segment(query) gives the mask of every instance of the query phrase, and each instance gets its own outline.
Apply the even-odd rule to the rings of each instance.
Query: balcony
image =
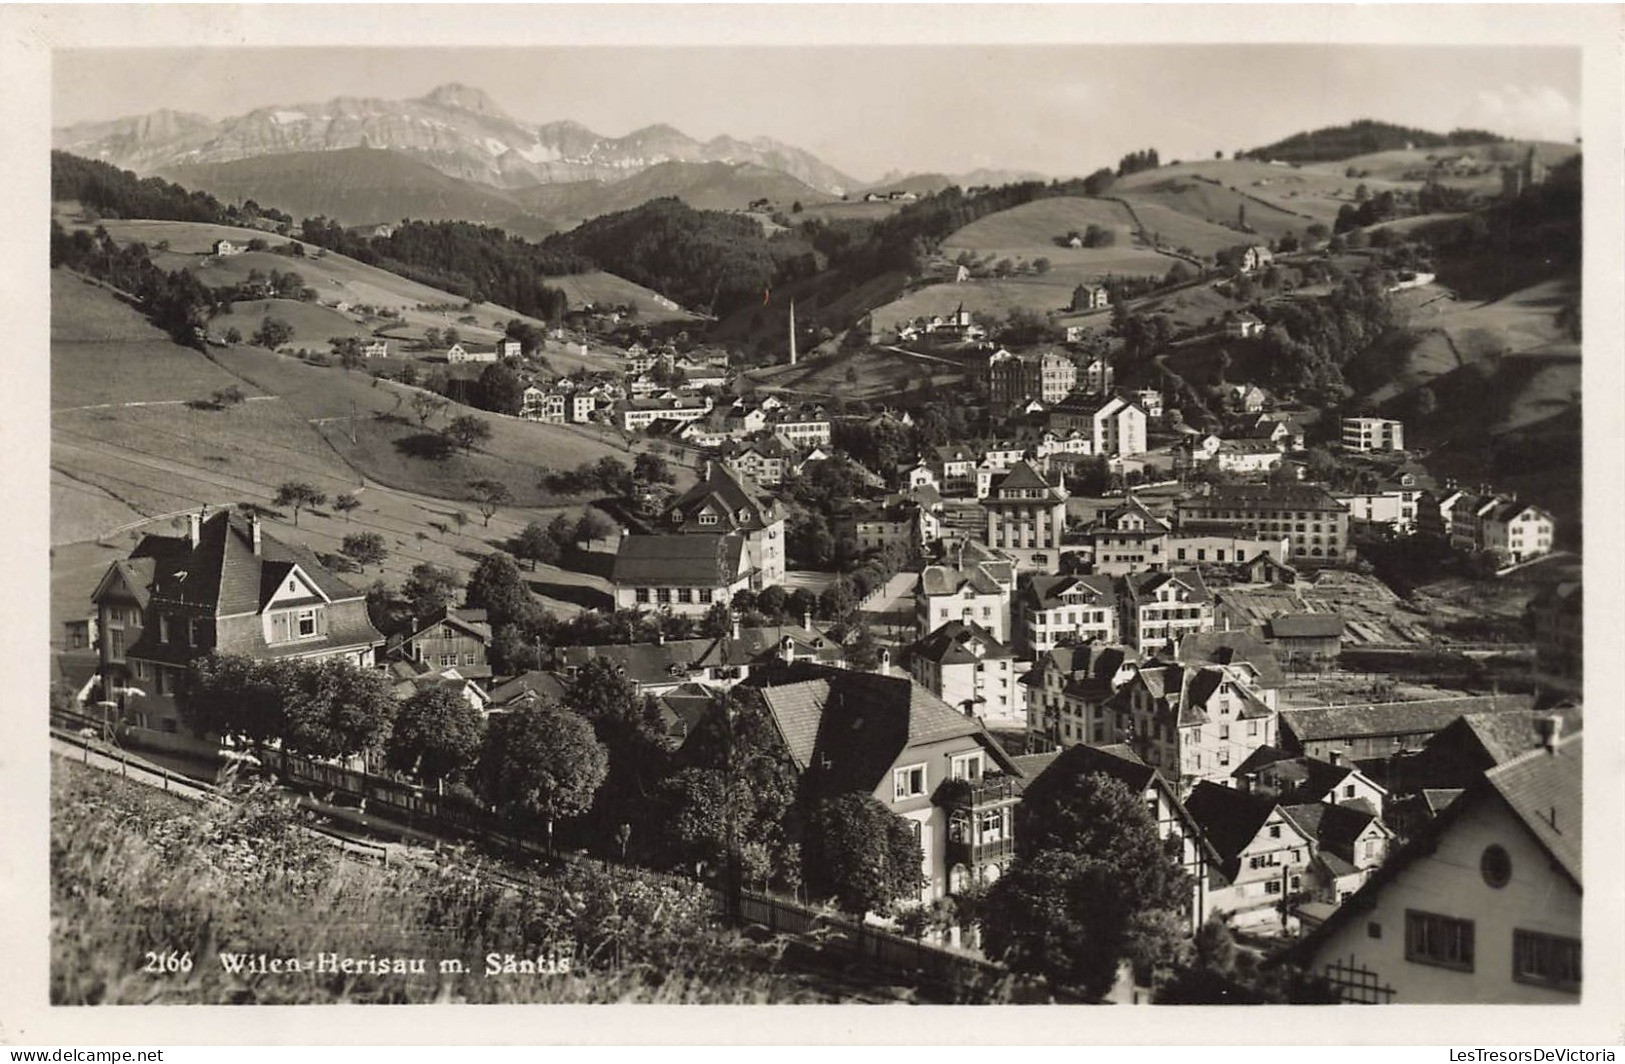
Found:
[[[946,843],[945,859],[949,869],[958,864],[973,867],[1010,859],[1014,854],[1013,838],[1006,837],[997,840],[978,843],[950,840]]]
[[[979,780],[950,779],[942,782],[932,800],[941,808],[952,810],[959,809],[976,810],[1014,803],[1020,797],[1014,777],[999,774],[990,774]]]

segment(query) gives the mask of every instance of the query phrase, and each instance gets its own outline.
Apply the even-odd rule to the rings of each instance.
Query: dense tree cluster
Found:
[[[137,218],[227,224],[235,220],[215,197],[205,192],[193,191],[155,177],[142,179],[129,171],[122,171],[106,163],[87,159],[63,151],[51,151],[51,197],[53,201],[76,201],[106,218]]]
[[[1237,158],[1284,161],[1300,163],[1342,160],[1356,156],[1410,147],[1419,148],[1464,147],[1498,143],[1504,140],[1500,135],[1481,130],[1459,129],[1443,135],[1363,118],[1348,124],[1299,133],[1267,146],[1237,153]]]
[[[1158,153],[1154,147],[1126,154],[1120,160],[1117,171],[1117,177],[1123,177],[1140,171],[1156,169],[1161,165]]]
[[[80,228],[70,234],[53,219],[51,227],[50,262],[53,268],[64,267],[105,282],[135,298],[148,318],[179,344],[203,349],[203,328],[221,306],[219,298],[185,269],[165,272],[152,263],[146,246],[138,241],[120,247],[100,225],[94,233]]]

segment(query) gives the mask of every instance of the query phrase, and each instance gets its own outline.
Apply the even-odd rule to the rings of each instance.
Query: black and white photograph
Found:
[[[23,652],[49,671],[13,699],[46,810],[35,827],[45,1006],[720,1005],[1125,1006],[1150,1041],[1221,1038],[1158,1006],[1533,1005],[1524,1042],[1581,1030],[1585,1006],[1618,1005],[1618,881],[1584,897],[1582,801],[1589,784],[1618,799],[1617,719],[1585,760],[1585,524],[1612,453],[1581,455],[1592,418],[1619,427],[1618,391],[1583,409],[1582,346],[1601,343],[1618,387],[1619,226],[1588,232],[1595,194],[1619,200],[1619,96],[1618,9],[1528,8],[1196,9],[1167,8],[999,7],[695,7],[692,31],[664,42],[638,19],[675,25],[680,9],[573,8],[467,9],[374,5],[325,36],[318,7],[106,11],[130,36],[84,31],[93,8],[37,21],[49,60],[26,146],[40,189],[6,217],[38,239],[32,397],[42,414],[20,457],[39,466],[37,601]],[[1617,804],[1596,823],[1593,877],[1618,875]],[[1348,1012],[1272,1011],[1270,1039],[1305,1041],[1292,1019]],[[1080,1012],[1025,1008],[1035,1024]]]

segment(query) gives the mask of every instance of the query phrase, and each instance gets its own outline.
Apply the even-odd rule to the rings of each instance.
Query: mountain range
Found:
[[[450,177],[506,189],[565,182],[614,182],[658,165],[675,162],[753,165],[780,172],[814,189],[837,197],[859,183],[810,153],[763,136],[745,140],[721,135],[703,143],[666,124],[651,125],[620,137],[605,137],[572,120],[533,124],[511,117],[481,90],[448,83],[417,99],[395,101],[344,96],[321,103],[277,105],[218,120],[174,110],[54,129],[52,147],[143,174],[276,155],[358,148],[388,149],[404,153]]]

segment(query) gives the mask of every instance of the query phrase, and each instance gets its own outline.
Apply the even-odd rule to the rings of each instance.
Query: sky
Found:
[[[1164,162],[1257,147],[1301,131],[1367,117],[1441,132],[1466,125],[1520,138],[1572,141],[1580,129],[1579,51],[1561,47],[1337,45],[994,45],[437,48],[159,48],[58,50],[53,69],[53,126],[113,118],[167,108],[223,118],[268,105],[319,102],[342,94],[398,99],[420,96],[449,81],[481,88],[513,117],[534,123],[571,118],[606,136],[618,136],[652,123],[667,123],[694,137],[765,135],[807,149],[861,182],[892,172],[963,172],[981,166],[1070,176],[1113,164],[1128,151],[1155,146]]]

